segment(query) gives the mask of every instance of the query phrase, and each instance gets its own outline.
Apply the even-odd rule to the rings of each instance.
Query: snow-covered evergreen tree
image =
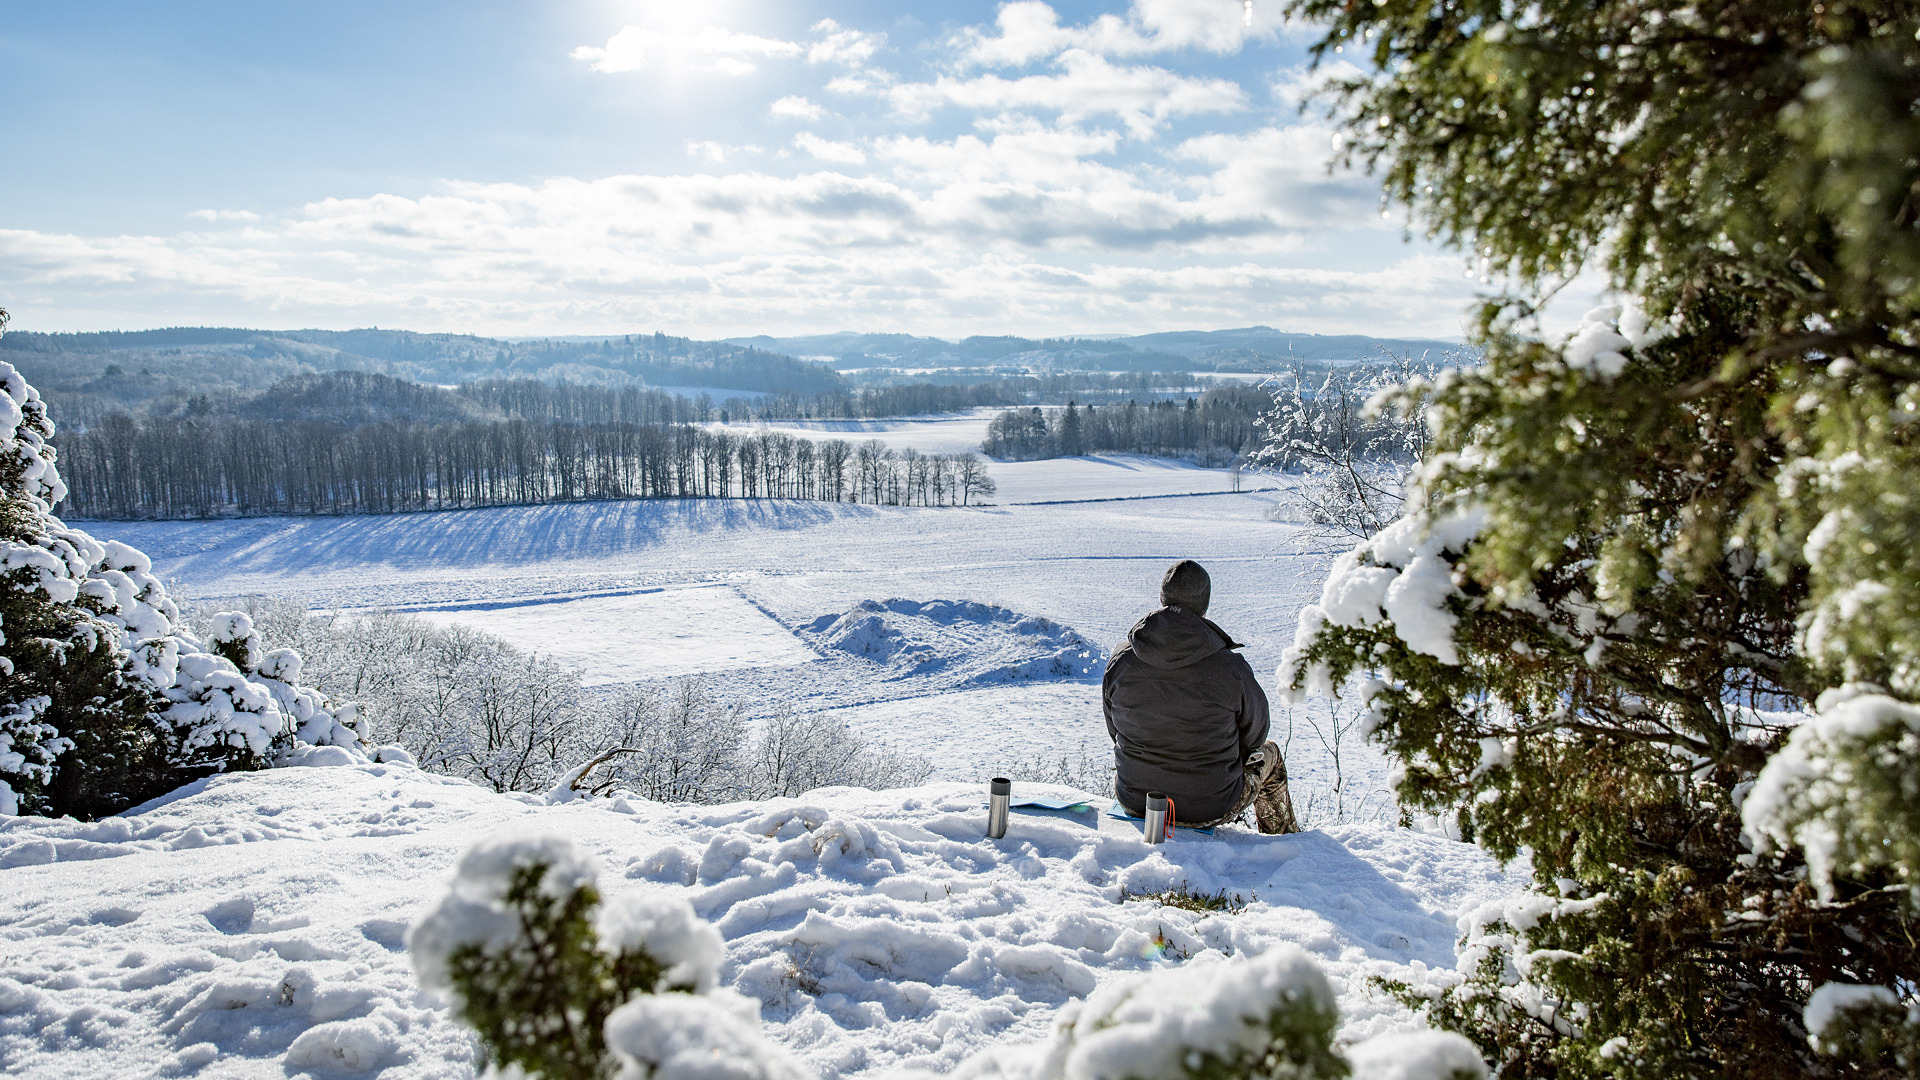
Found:
[[[1911,4],[1849,0],[1819,4],[1567,3],[1296,0],[1288,10],[1325,29],[1318,56],[1344,51],[1372,66],[1332,85],[1349,153],[1383,171],[1389,193],[1521,292],[1485,304],[1476,331],[1486,363],[1439,379],[1421,393],[1435,441],[1416,480],[1412,513],[1343,557],[1303,620],[1283,680],[1328,689],[1365,670],[1379,739],[1399,762],[1403,803],[1458,816],[1462,829],[1502,856],[1531,855],[1535,895],[1476,919],[1469,937],[1480,975],[1431,1004],[1435,1018],[1471,1034],[1509,1076],[1910,1075],[1920,969],[1915,883],[1920,847],[1920,592],[1920,424],[1920,15]],[[1581,266],[1602,268],[1629,303],[1595,310],[1567,340],[1543,340],[1528,317]]]
[[[234,624],[234,637],[210,648],[182,626],[180,613],[142,553],[120,542],[102,542],[62,522],[52,511],[65,493],[56,465],[53,424],[37,391],[9,365],[0,362],[0,636],[0,812],[97,816],[113,813],[209,772],[261,766],[298,757],[319,745],[360,753],[352,710],[296,685],[299,657],[277,653],[255,658],[245,650],[250,628]],[[242,666],[220,652],[243,656]]]

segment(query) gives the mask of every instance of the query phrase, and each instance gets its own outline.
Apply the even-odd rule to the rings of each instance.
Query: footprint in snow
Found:
[[[252,901],[243,897],[227,900],[204,912],[204,916],[214,928],[224,934],[234,935],[247,933],[252,927],[256,909]]]

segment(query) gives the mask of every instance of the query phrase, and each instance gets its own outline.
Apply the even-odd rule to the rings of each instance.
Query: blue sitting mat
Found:
[[[1122,803],[1115,799],[1106,812],[1107,816],[1118,819],[1133,822],[1141,822],[1144,826],[1144,818],[1131,814]],[[1178,820],[1176,803],[1176,818],[1175,823],[1176,831],[1187,831],[1208,836],[1212,836],[1214,832],[1214,827],[1196,827],[1180,824]]]
[[[1090,805],[1087,799],[1059,798],[1025,797],[1011,800],[1010,806],[1016,808],[1033,808],[1049,810],[1063,810],[1084,808]]]
[[[1094,807],[1085,799],[1030,797],[1012,799],[1010,809],[1023,815],[1040,815],[1071,820],[1096,829],[1098,818]]]

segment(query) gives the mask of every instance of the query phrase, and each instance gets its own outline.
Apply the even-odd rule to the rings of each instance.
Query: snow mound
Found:
[[[996,606],[965,601],[935,600],[920,602],[897,598],[884,601],[865,600],[841,615],[824,615],[799,629],[802,636],[824,652],[864,658],[886,669],[883,679],[929,678],[956,687],[989,685],[1036,679],[1086,679],[1099,673],[1105,661],[1105,652],[1070,628],[1041,617],[1026,615]]]

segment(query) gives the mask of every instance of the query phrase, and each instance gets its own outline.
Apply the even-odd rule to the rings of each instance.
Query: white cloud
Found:
[[[921,333],[1119,331],[1273,323],[1308,331],[1455,335],[1473,286],[1458,259],[1400,247],[1377,213],[1378,187],[1361,176],[1327,174],[1331,129],[1315,123],[1272,124],[1248,132],[1249,88],[1217,74],[1225,66],[1176,51],[1232,52],[1247,41],[1240,0],[1135,0],[1127,12],[1067,27],[1045,3],[1008,3],[993,28],[947,39],[910,78],[871,64],[885,40],[825,20],[795,42],[697,25],[713,11],[687,8],[688,30],[631,27],[573,55],[601,73],[675,68],[739,74],[780,62],[861,125],[839,142],[809,128],[830,114],[796,83],[769,95],[761,145],[688,138],[680,164],[693,175],[626,175],[494,184],[442,181],[429,190],[324,199],[277,214],[205,210],[145,235],[88,236],[26,230],[0,231],[0,297],[30,326],[104,327],[200,321],[250,325],[394,325],[529,334],[663,327],[699,335],[886,327]],[[1278,74],[1273,96],[1290,102],[1316,75],[1295,68]],[[753,140],[738,124],[690,131]]]
[[[793,118],[805,120],[819,120],[826,112],[821,106],[808,100],[805,96],[791,95],[776,100],[769,108],[769,115],[779,118]]]
[[[688,34],[669,34],[643,27],[627,26],[612,36],[604,46],[581,46],[570,52],[573,59],[588,63],[592,70],[607,73],[626,73],[665,63],[679,63],[700,70],[711,70],[732,75],[745,75],[757,69],[749,58],[796,57],[806,50],[799,43],[741,33],[710,26]]]
[[[521,334],[658,325],[701,334],[872,327],[967,333],[986,322],[1013,333],[1095,328],[1117,331],[1273,323],[1303,330],[1455,335],[1472,287],[1456,258],[1422,254],[1388,255],[1373,269],[1325,270],[1329,254],[1373,242],[1387,251],[1366,185],[1322,175],[1324,131],[1306,127],[1187,139],[1174,152],[1189,174],[1107,160],[1122,144],[1120,135],[1012,115],[952,139],[900,135],[857,146],[802,133],[793,144],[829,167],[791,177],[748,171],[682,176],[632,175],[526,184],[445,183],[435,194],[322,200],[239,229],[108,237],[0,230],[0,293],[34,326],[121,326],[178,321],[179,314],[246,325],[398,325]],[[688,153],[714,160],[731,148],[692,141]],[[835,172],[832,161],[866,162],[870,177]]]
[[[260,215],[251,211],[235,210],[200,209],[191,212],[186,216],[191,219],[212,222],[237,222],[248,223],[260,220]]]
[[[592,70],[605,73],[626,73],[671,63],[733,75],[749,74],[757,69],[754,60],[803,57],[811,64],[839,64],[857,68],[868,61],[885,41],[885,36],[843,28],[829,18],[812,26],[821,36],[810,44],[737,32],[717,27],[706,27],[690,33],[672,33],[641,26],[625,26],[601,46],[582,45],[569,53],[573,59],[588,63]]]
[[[800,132],[793,140],[795,146],[818,160],[850,164],[865,164],[867,155],[854,144],[823,139],[811,132]]]
[[[1138,137],[1145,137],[1170,118],[1207,113],[1231,113],[1246,107],[1246,94],[1231,80],[1188,77],[1162,68],[1117,65],[1096,54],[1075,49],[1062,54],[1057,61],[1060,74],[1027,76],[1012,79],[990,74],[966,78],[942,76],[930,83],[902,83],[887,90],[897,111],[907,117],[924,117],[942,104],[980,110],[1039,109],[1057,111],[1066,122],[1101,114],[1118,117]]]
[[[1176,156],[1209,164],[1215,168],[1199,185],[1207,198],[1226,206],[1254,209],[1265,219],[1288,228],[1309,229],[1336,222],[1353,229],[1379,228],[1379,186],[1352,172],[1330,174],[1327,168],[1332,158],[1332,129],[1314,123],[1284,127],[1270,127],[1245,135],[1205,135],[1186,140],[1175,149]]]
[[[1331,83],[1366,76],[1366,71],[1343,57],[1321,63],[1317,67],[1304,64],[1277,72],[1270,87],[1274,99],[1281,104],[1296,107],[1312,101]]]
[[[395,204],[335,203],[267,241],[212,244],[187,238],[81,237],[0,229],[0,279],[23,322],[50,328],[168,326],[184,307],[213,323],[261,326],[404,326],[518,335],[659,326],[703,336],[864,328],[962,336],[989,324],[998,332],[1045,334],[1071,329],[1128,332],[1265,323],[1308,332],[1458,335],[1469,293],[1453,257],[1412,254],[1363,271],[1277,265],[1267,259],[1185,262],[1173,268],[1115,256],[1065,261],[1030,252],[995,250],[969,255],[866,246],[876,217],[834,199],[849,192],[834,184],[787,192],[764,209],[805,205],[829,227],[811,229],[816,238],[851,230],[856,237],[843,244],[720,252],[702,244],[695,259],[659,247],[651,231],[623,239],[617,229],[586,227],[580,218],[606,208],[616,184],[531,192],[559,220],[537,229],[525,217],[541,207],[516,204],[498,221],[482,213],[451,233],[436,232]],[[418,230],[410,239],[384,234],[385,247],[363,247],[369,214]],[[454,209],[423,199],[417,209],[428,217]],[[621,227],[638,216],[622,211]]]
[[[1111,57],[1132,57],[1189,48],[1225,54],[1239,50],[1250,39],[1273,36],[1270,24],[1247,24],[1243,0],[1137,0],[1125,18],[1105,13],[1083,26],[1062,26],[1056,9],[1040,0],[1018,0],[1000,7],[993,32],[971,27],[957,35],[963,63],[981,66],[1020,66],[1074,49]]]
[[[886,39],[883,34],[870,34],[843,28],[832,19],[822,19],[810,29],[824,36],[811,45],[806,53],[809,63],[837,63],[858,66],[869,60]]]
[[[858,95],[867,93],[878,88],[875,80],[863,74],[862,76],[839,76],[829,81],[825,86],[828,91],[841,94]]]

